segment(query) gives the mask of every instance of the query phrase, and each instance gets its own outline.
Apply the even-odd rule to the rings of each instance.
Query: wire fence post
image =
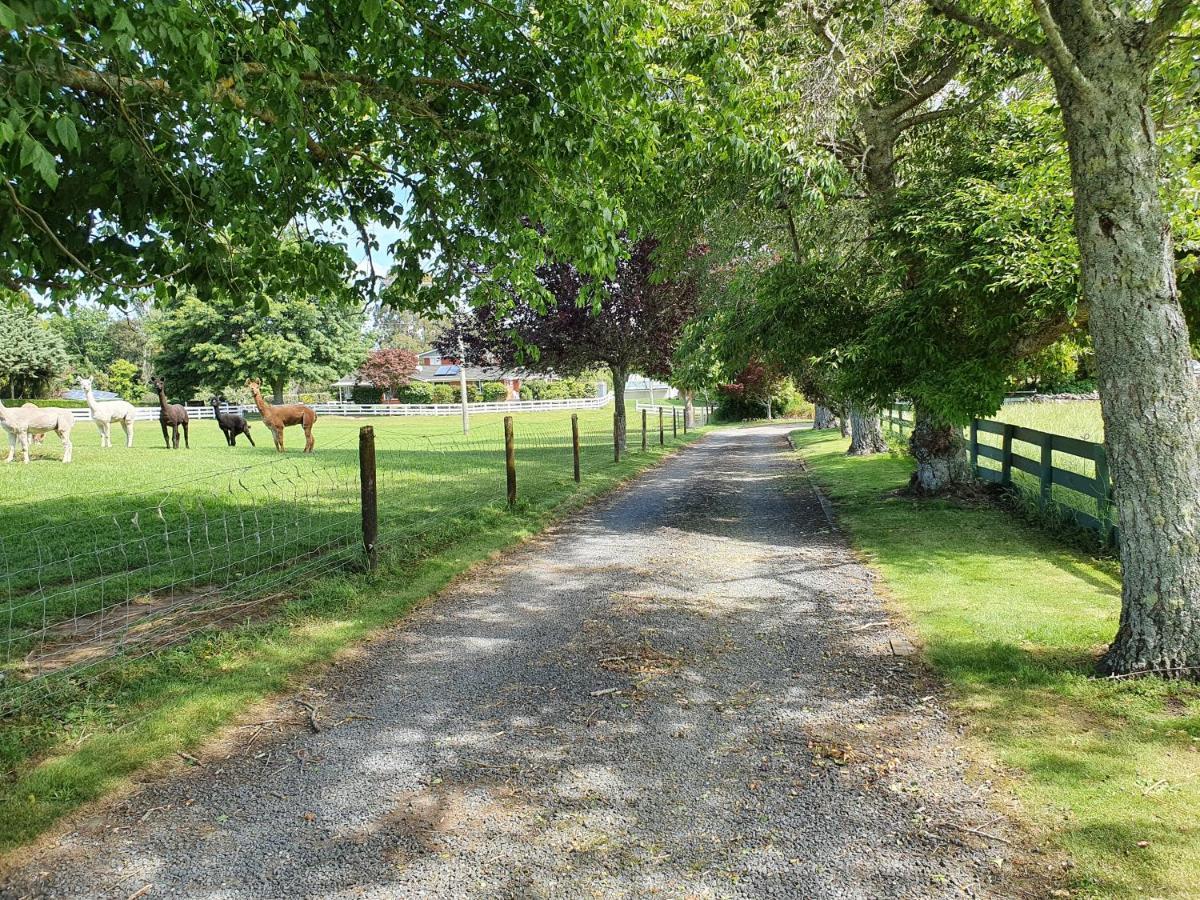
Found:
[[[688,416],[685,408],[685,413],[683,417],[683,431],[686,436],[688,432]]]
[[[664,424],[664,410],[659,406],[658,413],[659,442],[660,447],[665,445]]]
[[[578,414],[572,414],[571,419],[572,441],[573,465],[573,474],[575,483],[579,483],[581,475],[580,468],[580,444]]]
[[[513,416],[505,416],[503,421],[504,427],[505,455],[507,490],[507,500],[509,507],[515,506],[517,497],[517,490],[515,460],[515,446],[513,420]]]
[[[672,411],[672,433],[673,439],[677,438],[678,434],[677,415],[677,410],[673,406]]]
[[[647,409],[641,409],[641,449],[644,453],[647,449]]]
[[[373,426],[361,426],[359,434],[359,458],[361,497],[362,534],[368,569],[373,571],[377,564],[377,548],[378,528],[375,438]]]

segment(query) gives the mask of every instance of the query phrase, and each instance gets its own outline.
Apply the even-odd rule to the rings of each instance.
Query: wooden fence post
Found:
[[[643,452],[647,450],[647,409],[641,409],[641,449]]]
[[[677,410],[674,406],[672,409],[672,431],[673,439],[677,438],[678,434],[677,417]]]
[[[1011,424],[1004,424],[1002,438],[1001,484],[1006,485],[1011,485],[1012,478],[1011,474],[1012,464],[1012,443],[1015,426]]]
[[[978,419],[973,418],[970,427],[970,442],[969,446],[971,471],[973,477],[978,469],[978,450],[979,446],[978,431]]]
[[[665,445],[664,432],[664,412],[661,405],[658,410],[659,426],[659,441],[660,447]]]
[[[1039,474],[1040,479],[1039,508],[1045,510],[1051,500],[1053,480],[1052,449],[1052,435],[1043,433],[1041,437],[1041,456]]]
[[[362,533],[368,569],[373,571],[377,564],[377,546],[378,530],[376,460],[373,426],[361,426],[359,438],[359,454],[361,501]]]
[[[572,414],[571,419],[573,463],[573,474],[575,483],[579,483],[581,475],[580,468],[580,444],[578,418],[578,414]]]
[[[517,497],[517,490],[515,460],[515,447],[513,421],[513,416],[505,416],[503,421],[504,427],[505,453],[507,492],[507,502],[510,507],[515,505]]]
[[[1107,455],[1104,445],[1097,443],[1094,453],[1095,475],[1096,516],[1099,521],[1100,533],[1102,544],[1106,546],[1112,541],[1112,511],[1110,477]]]

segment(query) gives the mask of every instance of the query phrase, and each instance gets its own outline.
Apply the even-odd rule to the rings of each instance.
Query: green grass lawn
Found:
[[[580,412],[582,483],[572,480],[569,412],[515,415],[518,503],[512,511],[506,505],[501,416],[476,417],[466,439],[457,418],[319,419],[315,455],[275,454],[267,438],[257,448],[227,448],[214,422],[197,423],[190,452],[160,450],[142,425],[134,448],[98,449],[98,438],[77,427],[75,463],[46,461],[0,468],[0,541],[5,553],[0,627],[5,653],[0,692],[19,697],[18,711],[0,720],[0,852],[26,842],[78,805],[105,793],[142,766],[199,743],[255,700],[283,689],[301,673],[388,622],[472,564],[538,530],[554,517],[627,478],[686,440],[666,432],[667,447],[633,452],[612,463],[611,408]],[[171,638],[123,647],[114,661],[82,667],[83,679],[56,674],[30,679],[29,649],[70,642],[66,622],[101,621],[96,610],[150,609],[164,597],[184,605],[168,609],[147,632]],[[381,566],[373,573],[362,572],[357,472],[358,428],[365,423],[375,427],[378,460]]]
[[[831,432],[794,431],[793,439],[817,481],[833,500],[841,526],[883,577],[885,589],[916,630],[927,660],[945,681],[981,755],[1006,767],[1036,831],[1069,853],[1077,866],[1066,875],[1076,897],[1192,897],[1200,893],[1200,692],[1195,684],[1152,680],[1112,681],[1093,678],[1094,661],[1115,632],[1119,610],[1119,574],[1114,562],[1091,560],[997,509],[936,501],[916,502],[894,494],[908,482],[912,461],[900,455],[853,458],[845,456],[845,440]]]

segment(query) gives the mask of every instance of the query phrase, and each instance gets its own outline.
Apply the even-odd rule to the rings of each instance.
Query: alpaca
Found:
[[[133,428],[136,415],[135,407],[127,401],[121,400],[97,402],[93,392],[93,381],[89,378],[79,378],[80,386],[85,392],[85,396],[92,418],[100,432],[102,448],[111,447],[110,429],[113,422],[120,422],[125,433],[127,449],[133,447]]]
[[[214,397],[209,400],[217,422],[226,439],[228,446],[232,447],[236,446],[236,439],[239,434],[244,435],[251,445],[255,445],[250,433],[250,426],[242,414],[234,412],[223,412],[221,408],[222,397]]]
[[[9,441],[9,451],[6,462],[13,462],[16,446],[20,443],[22,450],[24,463],[30,463],[29,450],[32,436],[52,431],[58,434],[63,443],[63,463],[71,463],[72,457],[71,431],[75,420],[70,410],[59,408],[43,408],[26,405],[18,409],[7,408],[0,401],[0,426],[7,432]]]
[[[44,444],[45,437],[45,433],[38,433],[34,434],[31,434],[31,438],[34,443],[40,444]],[[36,409],[41,408],[37,403],[27,402],[22,405],[21,409]]]
[[[266,403],[262,395],[259,382],[250,379],[246,384],[251,390],[263,421],[273,434],[275,447],[278,452],[285,452],[284,443],[284,427],[299,424],[303,428],[306,439],[304,453],[312,452],[314,443],[312,432],[312,427],[317,417],[315,411],[303,404],[289,404],[276,406]]]
[[[160,422],[164,439],[167,449],[179,449],[179,430],[182,426],[185,449],[190,449],[188,432],[189,426],[189,416],[184,406],[177,404],[168,404],[166,397],[164,379],[158,378],[153,381],[152,385],[158,394],[160,405]],[[170,426],[172,435],[168,438],[168,426]]]

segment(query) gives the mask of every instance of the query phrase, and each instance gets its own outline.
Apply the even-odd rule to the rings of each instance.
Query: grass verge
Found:
[[[1200,689],[1194,684],[1148,680],[1114,681],[1093,678],[1094,661],[1116,630],[1120,595],[1119,571],[1113,562],[1092,560],[998,509],[941,501],[918,502],[895,495],[912,473],[911,460],[898,454],[861,458],[844,456],[845,441],[832,432],[794,431],[793,443],[836,508],[839,520],[857,548],[882,575],[888,594],[913,625],[927,660],[948,685],[976,748],[1011,772],[1014,788],[1037,831],[1069,854],[1075,866],[1066,876],[1073,897],[1200,897]]]
[[[694,431],[675,446],[626,455],[621,462],[585,473],[578,487],[569,478],[543,484],[536,501],[520,502],[513,511],[491,503],[456,518],[443,519],[393,552],[384,551],[376,572],[333,575],[315,580],[293,593],[271,618],[199,634],[187,643],[116,668],[39,708],[35,707],[0,726],[0,855],[35,839],[65,815],[125,784],[131,776],[160,759],[196,748],[253,703],[311,677],[337,653],[402,617],[413,605],[441,589],[473,565],[524,540],[700,436]]]

